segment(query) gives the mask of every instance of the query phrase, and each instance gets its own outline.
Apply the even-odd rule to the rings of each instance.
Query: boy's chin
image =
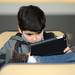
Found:
[[[35,43],[40,41],[32,41],[34,42],[29,42],[31,43]]]

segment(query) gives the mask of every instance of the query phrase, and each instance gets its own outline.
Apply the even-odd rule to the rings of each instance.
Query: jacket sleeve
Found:
[[[5,44],[0,50],[0,67],[7,63],[8,63],[11,58],[12,54],[12,50],[11,52],[13,46],[15,42],[11,41],[13,40],[8,40]]]

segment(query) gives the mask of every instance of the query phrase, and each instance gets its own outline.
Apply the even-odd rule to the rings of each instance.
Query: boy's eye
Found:
[[[30,35],[29,36],[34,34],[27,33],[26,35]]]

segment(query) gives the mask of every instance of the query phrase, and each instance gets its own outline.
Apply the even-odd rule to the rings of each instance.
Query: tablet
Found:
[[[43,41],[32,44],[31,45],[31,55],[38,56],[47,56],[51,55],[64,54],[64,52],[63,52],[66,47],[67,47],[67,43],[66,36],[60,36],[60,37],[48,39],[47,40],[43,40]]]

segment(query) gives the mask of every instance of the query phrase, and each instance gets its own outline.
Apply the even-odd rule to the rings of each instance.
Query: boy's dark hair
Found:
[[[39,7],[31,5],[27,6],[24,6],[20,7],[17,17],[18,17],[18,22],[19,28],[22,30],[20,31],[30,30],[28,31],[40,32],[45,28],[45,24],[46,20],[44,13]]]

